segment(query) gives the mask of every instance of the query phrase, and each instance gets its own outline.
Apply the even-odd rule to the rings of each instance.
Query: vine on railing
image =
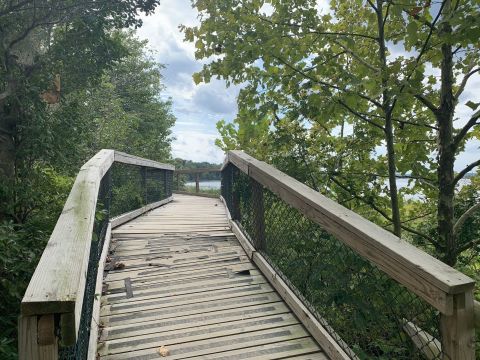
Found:
[[[286,203],[276,195],[242,172],[232,164],[227,164],[222,173],[222,195],[232,216],[256,250],[260,252],[332,336],[352,358],[367,359],[371,358],[390,359],[449,359],[448,355],[441,352],[440,314],[436,309],[387,275],[327,232],[320,226]]]

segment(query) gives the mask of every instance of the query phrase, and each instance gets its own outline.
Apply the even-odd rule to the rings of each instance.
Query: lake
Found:
[[[219,180],[204,180],[199,182],[200,189],[220,189],[221,185],[221,181]],[[197,183],[193,182],[187,182],[184,184],[188,187],[195,187]]]
[[[221,181],[219,180],[205,180],[199,182],[200,189],[220,189],[221,187]],[[408,186],[408,179],[397,179],[397,185],[399,189]],[[461,187],[467,184],[471,181],[468,179],[463,179],[459,181],[459,187]],[[417,199],[422,198],[418,195],[407,195],[406,198],[413,198]],[[195,182],[186,182],[186,186],[191,187],[195,187]],[[388,184],[388,181],[385,181],[386,184]]]

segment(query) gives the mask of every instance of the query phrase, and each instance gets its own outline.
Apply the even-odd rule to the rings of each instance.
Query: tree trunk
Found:
[[[388,85],[388,79],[385,38],[384,28],[383,7],[383,0],[377,0],[377,7],[376,11],[378,28],[379,55],[381,64],[382,86],[383,87],[382,98],[383,111],[385,118],[385,125],[384,130],[387,149],[387,160],[389,180],[389,191],[392,215],[394,234],[400,237],[401,235],[401,221],[398,197],[398,191],[396,181],[396,162],[394,144],[394,138],[392,116],[392,110],[393,112],[391,97],[387,89]]]
[[[452,46],[446,42],[442,45],[441,82],[440,107],[436,115],[438,128],[438,186],[437,225],[440,243],[445,246],[444,261],[450,265],[454,265],[456,261],[456,243],[453,229],[454,223],[454,174],[455,148],[453,142],[453,119],[455,108],[453,90],[454,81],[453,74],[453,61]],[[443,36],[447,35],[452,32],[452,28],[448,22],[444,22],[440,31]],[[448,14],[449,8],[449,4],[447,4],[444,9]]]
[[[0,178],[2,178],[2,182],[5,181],[12,180],[14,177],[15,150],[14,140],[8,129],[3,126],[3,120],[0,126]]]
[[[14,134],[15,130],[15,123],[9,119],[8,115],[4,111],[0,106],[0,187],[7,189],[15,189],[14,185],[15,183],[15,172],[16,150]],[[0,207],[0,222],[13,215],[7,212],[9,207],[5,205],[8,203],[15,203],[16,193],[10,194],[8,191],[3,195],[8,197],[0,199],[0,201],[5,202],[4,206]]]
[[[398,197],[398,191],[396,181],[396,163],[394,145],[394,138],[392,121],[390,111],[386,115],[385,130],[387,150],[388,171],[389,183],[389,190],[391,202],[392,219],[394,228],[394,234],[400,237],[401,235],[401,221]]]

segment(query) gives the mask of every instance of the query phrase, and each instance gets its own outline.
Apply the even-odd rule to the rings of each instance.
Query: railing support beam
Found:
[[[264,209],[264,204],[263,189],[262,185],[253,179],[251,179],[252,195],[252,207],[254,231],[254,237],[255,247],[257,251],[265,250],[266,241],[265,240],[265,232]]]
[[[445,355],[444,359],[457,360],[475,360],[475,340],[474,317],[474,302],[473,289],[464,293],[453,295],[453,314],[449,315],[441,314],[441,321],[442,350]]]
[[[58,359],[58,339],[55,334],[55,321],[53,313],[48,315],[36,316],[20,316],[18,324],[18,334],[19,356],[19,360],[54,360]]]

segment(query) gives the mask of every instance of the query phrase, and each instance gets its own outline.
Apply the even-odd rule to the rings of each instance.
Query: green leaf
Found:
[[[471,108],[472,110],[476,110],[480,104],[480,103],[476,103],[472,101],[468,101],[465,105]]]
[[[202,77],[201,73],[194,73],[193,76],[192,76],[195,83],[197,85],[202,82]]]

